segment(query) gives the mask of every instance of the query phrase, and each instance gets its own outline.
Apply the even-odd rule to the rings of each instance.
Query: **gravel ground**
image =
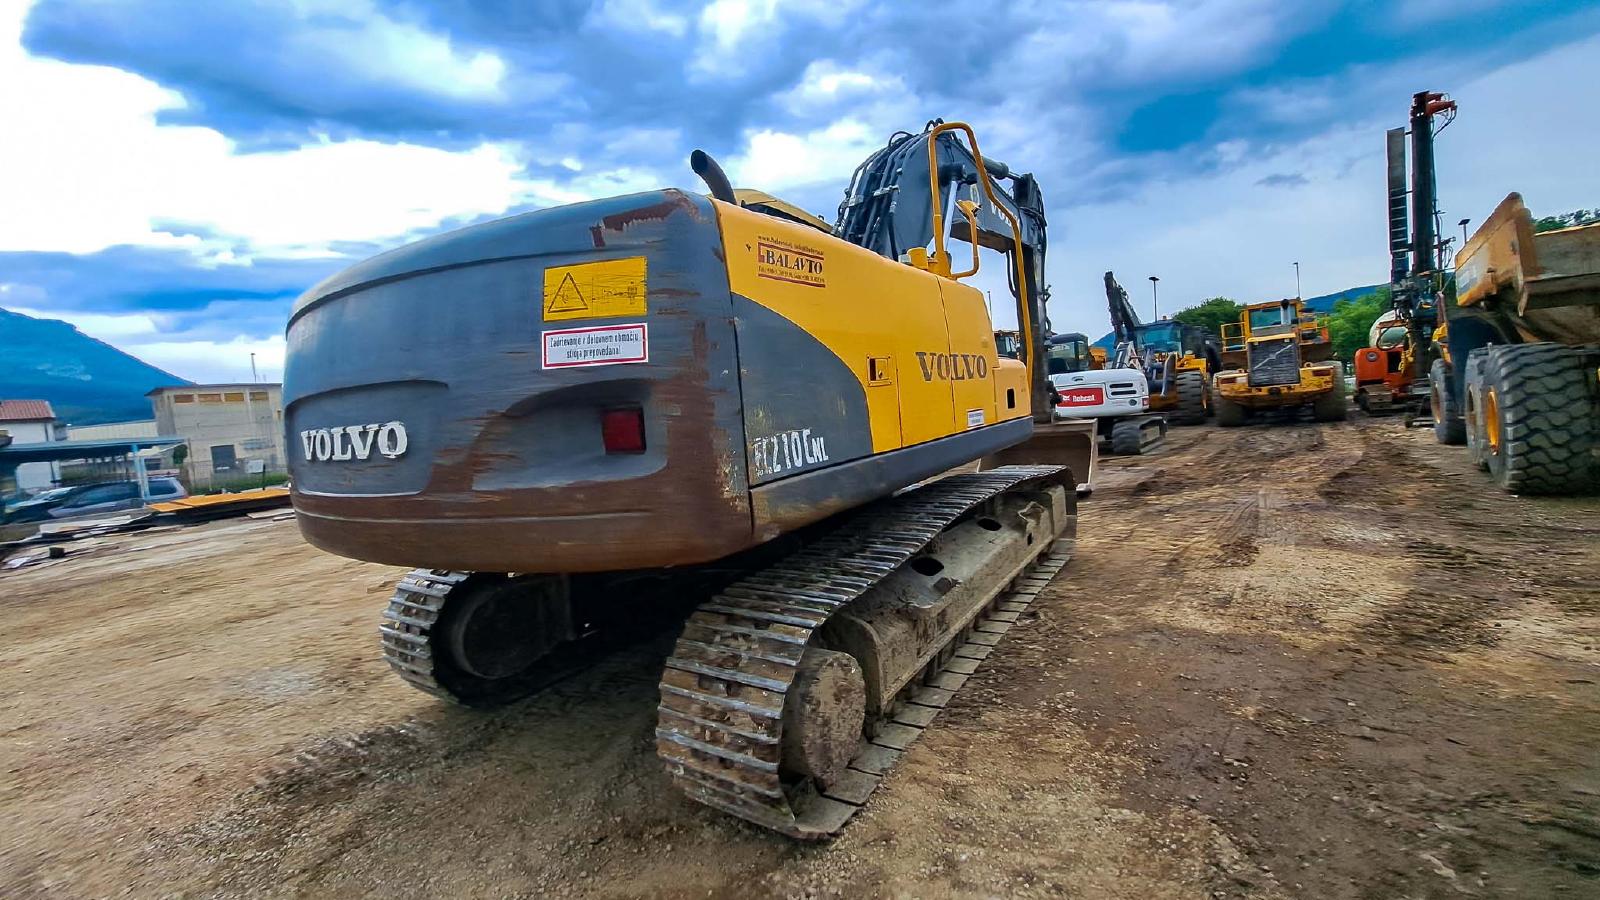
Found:
[[[1495,493],[1460,453],[1390,419],[1338,425],[1178,429],[1155,455],[1106,461],[1102,488],[1082,509],[1078,553],[838,840],[803,847],[686,802],[668,791],[652,752],[656,674],[673,634],[612,652],[583,673],[511,709],[479,714],[447,707],[393,679],[376,655],[375,621],[399,570],[333,558],[304,545],[291,522],[244,521],[109,538],[66,560],[0,574],[0,611],[8,627],[0,679],[0,896],[43,896],[748,897],[1576,897],[1600,895],[1600,501],[1519,499]]]

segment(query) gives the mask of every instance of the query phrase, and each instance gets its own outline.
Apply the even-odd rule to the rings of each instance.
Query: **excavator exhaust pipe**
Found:
[[[737,203],[736,196],[729,180],[721,166],[705,151],[697,149],[691,153],[690,164],[692,169],[704,182],[713,198],[728,203]]]

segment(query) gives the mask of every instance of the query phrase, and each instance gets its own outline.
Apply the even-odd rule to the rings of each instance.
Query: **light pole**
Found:
[[[1293,263],[1296,275],[1296,299],[1302,299],[1300,271],[1300,263],[1297,261]]]
[[[1467,227],[1470,221],[1470,218],[1462,218],[1457,224],[1462,228],[1463,240],[1463,248],[1466,244],[1468,239]]]
[[[1157,284],[1160,280],[1158,276],[1153,275],[1148,277],[1152,285],[1152,292],[1153,314],[1154,320],[1159,320],[1159,308],[1157,288]]]

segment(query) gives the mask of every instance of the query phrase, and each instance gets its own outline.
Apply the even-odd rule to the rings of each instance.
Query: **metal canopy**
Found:
[[[169,436],[117,439],[41,442],[0,446],[0,474],[14,472],[18,466],[27,463],[101,458],[109,456],[127,455],[132,457],[141,500],[147,504],[150,499],[148,478],[144,458],[138,453],[142,450],[168,447],[186,443],[186,438]]]
[[[160,437],[21,443],[13,443],[0,448],[0,470],[25,463],[59,461],[131,454],[144,449],[172,446],[185,443],[185,438],[173,436]]]

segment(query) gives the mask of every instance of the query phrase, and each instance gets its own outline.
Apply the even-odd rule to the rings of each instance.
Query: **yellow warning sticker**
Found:
[[[646,291],[647,273],[647,258],[640,256],[568,266],[547,268],[544,274],[542,298],[543,320],[553,321],[645,315],[647,311]]]

